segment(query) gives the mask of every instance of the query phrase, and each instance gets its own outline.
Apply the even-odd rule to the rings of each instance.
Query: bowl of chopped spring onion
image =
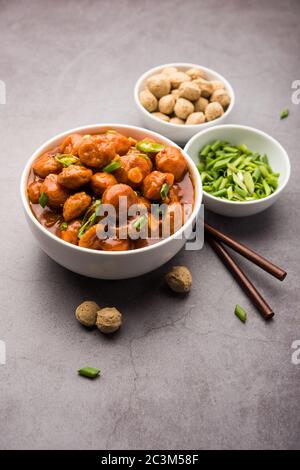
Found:
[[[256,214],[268,208],[278,199],[288,182],[290,175],[290,164],[288,154],[279,142],[264,132],[254,128],[238,125],[221,125],[200,132],[188,141],[184,150],[189,154],[196,164],[202,179],[203,191],[203,200],[205,208],[225,216],[238,217]]]

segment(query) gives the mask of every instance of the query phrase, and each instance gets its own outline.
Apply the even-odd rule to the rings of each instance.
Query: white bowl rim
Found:
[[[180,237],[190,223],[196,219],[201,207],[202,197],[202,182],[197,168],[193,160],[184,150],[171,140],[153,131],[141,127],[119,123],[103,123],[99,124],[94,124],[86,125],[70,129],[56,135],[45,142],[36,149],[27,162],[21,176],[20,187],[21,199],[25,210],[31,221],[45,234],[60,244],[76,251],[93,254],[96,256],[133,256],[134,254],[151,251],[166,244],[175,238]],[[32,163],[46,148],[56,141],[62,139],[72,133],[83,133],[84,131],[95,132],[99,131],[103,128],[122,128],[125,130],[135,130],[144,132],[153,138],[160,139],[167,142],[171,145],[180,149],[185,157],[191,170],[194,185],[195,195],[194,205],[192,213],[183,226],[174,234],[151,245],[133,250],[111,251],[103,251],[86,248],[71,244],[63,240],[45,228],[35,217],[29,206],[26,189],[29,175]]]
[[[272,199],[280,194],[286,186],[289,180],[291,171],[291,167],[289,158],[287,153],[283,146],[273,137],[263,131],[253,127],[243,125],[231,124],[223,124],[202,131],[194,135],[186,144],[184,149],[187,154],[189,148],[199,137],[219,129],[242,129],[255,134],[258,134],[266,139],[270,141],[281,150],[287,169],[287,173],[285,179],[279,187],[270,195],[260,199],[252,201],[233,201],[219,198],[208,193],[202,189],[203,194],[208,198],[228,205],[238,206],[242,207],[242,206],[258,204],[264,201]]]
[[[156,66],[150,69],[140,76],[135,85],[134,90],[134,95],[135,101],[138,107],[143,113],[145,115],[149,117],[163,125],[166,125],[166,128],[171,128],[195,130],[200,128],[204,129],[210,127],[212,122],[220,122],[224,119],[228,117],[232,110],[234,106],[235,102],[235,94],[233,89],[231,85],[226,78],[219,73],[214,70],[204,66],[196,64],[190,63],[184,63],[177,62],[173,63],[169,63]],[[215,75],[217,80],[223,81],[227,90],[229,91],[230,95],[231,101],[228,107],[222,116],[214,120],[209,122],[205,122],[201,124],[186,124],[181,126],[168,122],[163,121],[159,119],[154,116],[144,108],[140,102],[139,97],[139,93],[141,86],[145,79],[166,67],[185,67],[202,69],[204,71],[210,74]]]

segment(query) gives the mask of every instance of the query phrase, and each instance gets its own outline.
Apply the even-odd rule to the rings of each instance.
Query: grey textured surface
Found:
[[[1,191],[1,308],[0,339],[7,343],[7,364],[0,366],[0,449],[76,449],[132,449],[296,448],[300,448],[300,366],[291,364],[292,342],[300,338],[299,317],[299,234],[300,220],[299,197],[299,141],[300,107],[291,103],[291,82],[299,78],[300,3],[296,1],[116,1],[0,1],[0,77],[7,85],[7,105],[0,105]],[[230,80],[236,92],[237,102],[231,121],[254,126],[270,133],[286,147],[292,162],[292,176],[288,189],[276,205],[263,214],[243,220],[232,220],[208,214],[206,218],[288,269],[288,279],[282,284],[244,261],[240,262],[275,309],[276,317],[269,325],[263,321],[208,246],[198,253],[182,252],[169,264],[187,264],[194,275],[194,289],[186,299],[177,299],[164,288],[162,277],[168,266],[139,279],[117,282],[102,282],[81,277],[61,268],[40,251],[26,225],[19,200],[18,181],[24,164],[35,148],[54,134],[75,126],[104,121],[140,124],[133,102],[132,90],[137,76],[154,65],[172,61],[196,62],[218,70]],[[84,329],[74,319],[74,309],[83,299],[94,299],[101,305],[115,305],[124,313],[125,321],[121,332],[110,339]],[[102,377],[94,383],[77,376],[75,371],[85,363],[102,368]],[[237,302],[249,311],[249,322],[244,326],[232,313]],[[280,121],[278,115],[285,105],[291,110],[288,120]]]

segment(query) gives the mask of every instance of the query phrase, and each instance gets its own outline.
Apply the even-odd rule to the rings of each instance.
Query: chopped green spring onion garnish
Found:
[[[97,218],[96,213],[93,213],[90,217],[86,222],[85,224],[81,225],[81,226],[78,232],[78,238],[80,239],[86,231],[92,227],[94,225],[95,225]]]
[[[121,162],[119,161],[114,161],[110,163],[103,168],[103,171],[109,173],[113,172],[121,167]]]
[[[86,231],[96,224],[98,215],[98,209],[101,203],[101,200],[96,200],[88,209],[85,214],[82,221],[80,228],[78,232],[78,238],[80,239]]]
[[[142,215],[133,223],[133,227],[138,230],[140,230],[144,227],[148,220],[147,215]]]
[[[46,204],[47,206],[48,201],[48,197],[46,193],[44,192],[43,191],[40,195],[39,199],[39,203],[42,208],[45,208]]]
[[[60,226],[60,230],[63,231],[65,231],[67,229],[68,225],[68,223],[67,222],[63,222]]]
[[[77,157],[71,154],[59,154],[59,153],[55,155],[55,160],[63,165],[63,166],[68,167],[72,165],[77,164],[80,162],[80,159]]]
[[[167,197],[170,187],[167,183],[164,183],[161,188],[160,193],[162,201],[163,200]]]
[[[137,142],[136,147],[139,150],[144,153],[157,153],[161,151],[165,148],[165,145],[159,143],[153,142],[149,141],[151,140],[144,139],[144,140]]]

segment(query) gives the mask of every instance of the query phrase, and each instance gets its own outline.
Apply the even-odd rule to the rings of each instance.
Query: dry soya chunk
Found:
[[[205,116],[203,112],[194,112],[189,115],[186,121],[186,125],[192,125],[203,124],[205,121]]]
[[[78,217],[84,213],[90,205],[92,200],[90,196],[84,192],[80,192],[72,195],[65,201],[63,209],[63,216],[65,221],[67,222]]]
[[[204,98],[205,97],[200,97],[197,101],[196,100],[194,104],[195,110],[195,112],[202,112],[204,113],[206,108],[209,103],[208,99]]]
[[[102,333],[109,334],[114,332],[118,330],[122,324],[122,314],[114,307],[107,307],[99,310],[97,313],[96,325]]]
[[[91,327],[95,325],[97,316],[97,312],[101,309],[100,308],[94,301],[84,301],[84,302],[80,304],[77,308],[75,312],[75,315],[78,321],[82,324],[87,327]]]
[[[174,117],[170,119],[170,123],[178,125],[182,125],[185,124],[185,121],[177,117]]]
[[[63,168],[62,172],[58,176],[58,182],[65,187],[69,189],[77,189],[81,186],[87,184],[90,180],[93,174],[91,170],[83,166],[77,165],[71,165],[71,166]]]
[[[159,74],[155,75],[151,76],[153,77],[148,78],[146,83],[148,88],[153,95],[157,98],[161,98],[161,97],[166,95],[169,94],[171,87],[170,81],[168,76],[162,74]]]
[[[187,267],[183,266],[174,266],[170,272],[166,274],[165,278],[166,282],[171,289],[175,292],[180,293],[187,293],[190,291],[192,284],[192,276],[190,272]]]
[[[40,188],[40,194],[45,193],[47,197],[47,205],[54,208],[60,208],[65,202],[69,196],[69,191],[61,185],[59,184],[58,179],[58,174],[49,174],[44,180]]]
[[[168,122],[170,120],[169,116],[166,115],[160,112],[155,112],[151,114],[153,115],[153,116],[163,121]]]
[[[174,109],[175,115],[180,118],[185,120],[188,116],[190,114],[194,112],[194,106],[191,102],[184,98],[179,98],[176,102]]]
[[[191,79],[187,74],[181,71],[180,71],[172,73],[168,76],[171,82],[171,87],[177,89],[175,88],[179,88],[182,83],[185,82],[190,81]]]
[[[159,101],[159,111],[164,114],[168,115],[173,113],[174,108],[175,104],[175,97],[171,94],[170,94],[163,96]]]
[[[224,109],[225,109],[229,106],[230,102],[230,97],[227,92],[226,90],[222,89],[216,89],[211,96],[210,101],[212,102],[216,102],[220,103],[223,108]]]
[[[192,68],[188,70],[187,69],[186,74],[193,80],[199,78],[201,78],[206,79],[207,77],[206,72],[198,68]]]
[[[216,102],[211,102],[213,103],[209,103],[205,110],[205,116],[207,120],[207,121],[211,121],[215,119],[216,119],[224,114],[224,112],[223,108],[220,103]]]
[[[158,104],[157,98],[148,90],[146,89],[142,91],[141,90],[139,97],[140,101],[142,105],[147,111],[152,112],[156,111]]]
[[[195,84],[191,82],[185,82],[180,85],[179,90],[179,96],[188,100],[193,101],[197,100],[200,96],[201,93],[199,87]]]

